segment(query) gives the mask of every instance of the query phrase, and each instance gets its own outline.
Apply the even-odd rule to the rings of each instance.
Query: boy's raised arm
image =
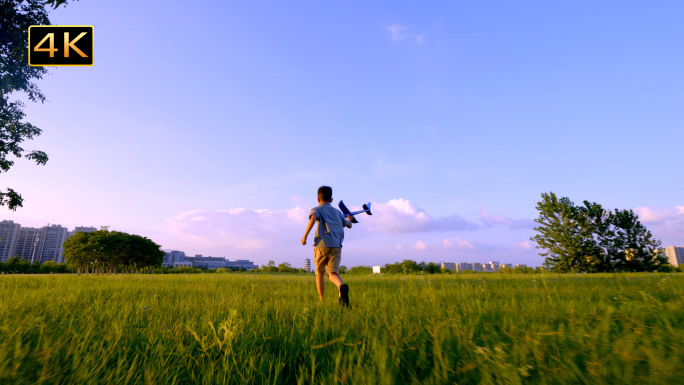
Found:
[[[314,215],[310,215],[310,219],[308,224],[307,225],[306,230],[304,236],[301,241],[302,245],[306,245],[307,239],[310,232],[316,220],[316,218]]]

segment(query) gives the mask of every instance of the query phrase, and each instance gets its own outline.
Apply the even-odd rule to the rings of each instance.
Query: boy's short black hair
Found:
[[[318,190],[318,197],[324,202],[329,202],[332,198],[332,188],[328,186],[320,186]]]

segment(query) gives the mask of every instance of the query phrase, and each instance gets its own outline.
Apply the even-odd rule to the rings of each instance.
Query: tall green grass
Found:
[[[244,274],[205,274],[201,275],[73,276],[0,276],[0,384],[335,384],[471,384],[684,384],[684,274],[555,275],[372,276],[344,277],[350,286],[351,310],[336,305],[336,289],[329,282],[324,305],[318,302],[313,276],[292,276]]]

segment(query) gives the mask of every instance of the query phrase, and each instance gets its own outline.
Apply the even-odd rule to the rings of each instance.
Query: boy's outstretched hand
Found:
[[[306,245],[306,241],[307,243],[306,236],[304,239],[303,237],[301,241],[302,245]]]

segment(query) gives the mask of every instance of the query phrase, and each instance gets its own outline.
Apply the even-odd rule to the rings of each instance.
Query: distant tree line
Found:
[[[418,263],[412,260],[408,259],[403,261],[392,264],[386,264],[381,270],[382,273],[397,274],[411,274],[422,273],[431,274],[442,273],[441,268],[438,264],[431,262],[427,263],[423,262]]]
[[[252,272],[278,273],[306,273],[306,270],[302,268],[297,268],[293,267],[288,263],[282,263],[276,266],[274,261],[270,260],[266,265],[261,266],[261,268],[249,270]]]
[[[489,272],[477,272],[469,270],[458,272],[444,268],[441,268],[440,264],[432,262],[418,262],[408,259],[391,264],[385,264],[381,269],[381,273],[386,274],[446,274],[469,273],[491,273]],[[290,263],[282,263],[276,266],[275,261],[270,261],[259,269],[250,270],[250,272],[260,273],[306,273],[305,269],[291,267]],[[511,273],[536,274],[548,271],[540,266],[535,268],[524,266],[519,266],[514,268],[499,268],[498,273]],[[373,274],[373,268],[369,266],[358,266],[348,267],[342,264],[339,268],[340,274],[358,275],[369,274]]]
[[[534,228],[539,233],[529,239],[537,243],[537,248],[543,250],[539,254],[545,258],[544,266],[554,272],[630,272],[653,271],[670,271],[674,269],[663,255],[660,241],[653,238],[652,234],[639,222],[638,217],[632,210],[617,210],[611,211],[603,208],[600,204],[584,200],[583,205],[576,205],[567,197],[558,198],[554,193],[542,193],[542,199],[536,206],[540,216],[534,221],[540,225]]]
[[[25,259],[14,256],[10,258],[5,262],[0,262],[0,273],[5,274],[40,274],[63,273],[72,273],[76,270],[65,263],[57,263],[53,261],[48,261],[41,263],[31,263]]]
[[[418,263],[412,260],[408,259],[403,261],[392,264],[387,264],[381,268],[381,273],[394,274],[470,274],[475,273],[490,274],[496,272],[487,272],[468,270],[455,271],[445,268],[441,268],[440,264],[429,262],[430,263],[422,262]],[[547,271],[541,267],[534,268],[525,266],[518,266],[514,268],[506,268],[500,267],[496,273],[508,273],[537,274]],[[368,272],[371,273],[372,269],[368,267]]]
[[[65,262],[76,266],[76,271],[79,275],[83,273],[138,273],[142,271],[151,272],[151,267],[160,267],[165,254],[156,243],[145,237],[116,231],[109,231],[106,227],[94,232],[78,232],[63,243]]]

